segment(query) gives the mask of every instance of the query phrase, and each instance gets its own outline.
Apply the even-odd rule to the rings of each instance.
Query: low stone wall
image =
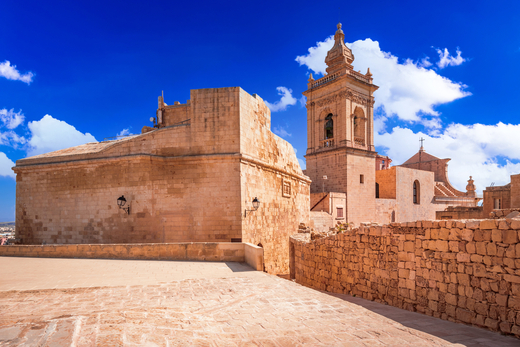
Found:
[[[520,212],[520,208],[510,208],[508,209],[495,209],[490,213],[489,218],[499,219],[504,218],[513,212]],[[516,213],[514,214],[517,215]],[[488,217],[487,215],[486,218]]]
[[[337,293],[346,293],[405,309],[456,322],[461,322],[520,337],[520,220],[515,219],[503,220],[442,221],[425,221],[405,223],[393,223],[383,226],[365,226],[340,234],[310,242],[309,234],[296,234],[291,237],[291,275],[298,283],[321,290]]]
[[[263,271],[264,267],[263,248],[247,243],[164,243],[152,244],[83,244],[61,245],[13,245],[0,247],[0,256],[35,257],[78,258],[111,259],[165,260],[215,261],[245,262],[256,270]]]

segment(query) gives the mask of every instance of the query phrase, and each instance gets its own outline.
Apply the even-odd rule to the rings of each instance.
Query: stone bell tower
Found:
[[[334,37],[335,41],[325,60],[327,67],[325,76],[315,81],[311,73],[308,83],[308,89],[303,93],[307,99],[308,148],[305,156],[307,165],[306,173],[312,180],[311,193],[332,192],[346,193],[346,218],[349,223],[369,222],[374,220],[375,210],[375,153],[373,130],[373,111],[374,99],[373,94],[378,88],[374,83],[369,68],[365,75],[355,71],[353,66],[354,56],[351,50],[345,44],[340,22]]]

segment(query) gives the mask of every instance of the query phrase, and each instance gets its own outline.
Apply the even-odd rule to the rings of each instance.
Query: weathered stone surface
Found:
[[[271,273],[289,273],[289,238],[297,229],[300,222],[309,224],[310,179],[303,174],[291,144],[270,132],[271,118],[269,109],[258,95],[250,95],[239,87],[191,90],[189,103],[169,106],[159,105],[163,120],[159,122],[159,129],[113,141],[92,143],[19,160],[15,168],[17,179],[16,215],[17,237],[27,244],[167,243],[180,242],[222,242],[241,241],[263,246],[265,253],[265,269]],[[117,201],[124,194],[130,213],[118,208]],[[257,196],[260,200],[259,208],[253,212],[252,200]]]
[[[498,226],[495,224],[497,224],[495,220],[491,220],[487,219],[489,220],[484,220],[480,221],[480,229],[484,230],[487,229],[494,229]]]
[[[459,321],[509,333],[514,333],[516,320],[510,317],[520,317],[520,269],[517,265],[517,254],[520,250],[520,244],[503,242],[515,240],[516,230],[497,229],[493,219],[486,229],[456,229],[457,222],[439,222],[439,229],[430,228],[424,230],[399,224],[389,226],[387,235],[360,237],[356,229],[334,237],[339,247],[323,244],[318,245],[298,243],[298,252],[305,256],[296,258],[296,281],[309,286],[338,293],[346,292],[439,317],[450,320]],[[334,254],[340,254],[349,260],[343,266],[348,274],[339,281],[334,281],[329,258]],[[420,234],[420,242],[408,243],[413,237],[417,238]],[[464,237],[465,230],[471,230],[473,236]],[[370,234],[369,227],[365,227],[364,234]],[[381,296],[381,292],[393,294],[390,296]],[[460,241],[454,240],[458,235],[462,236]],[[383,273],[391,274],[384,278]],[[413,247],[415,252],[409,252]]]

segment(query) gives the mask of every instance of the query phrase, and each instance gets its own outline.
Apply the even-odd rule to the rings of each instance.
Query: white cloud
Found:
[[[73,126],[63,121],[56,119],[49,115],[45,115],[41,120],[37,121],[29,122],[28,126],[32,136],[28,142],[29,147],[27,152],[29,156],[32,156],[58,150],[83,144],[90,142],[98,142],[89,132],[84,134],[79,131]]]
[[[436,49],[440,59],[437,65],[440,69],[444,68],[448,66],[456,66],[460,65],[467,60],[461,57],[461,52],[457,47],[456,53],[458,53],[456,57],[450,55],[448,50],[446,47],[444,50]]]
[[[297,100],[300,102],[300,103],[302,107],[305,107],[306,105],[307,100],[305,95],[301,95],[303,96]]]
[[[126,128],[124,129],[115,136],[119,136],[117,137],[121,136],[124,136],[131,135],[130,130],[130,128]]]
[[[24,74],[20,74],[20,72],[16,69],[16,65],[12,65],[11,66],[10,61],[6,61],[2,63],[0,63],[0,76],[12,80],[19,80],[28,84],[32,83],[32,77],[35,75],[31,72],[28,72]]]
[[[11,129],[13,129],[24,122],[25,118],[24,114],[20,111],[18,112],[14,112],[14,109],[9,110],[5,109],[1,109],[0,112],[0,120],[6,128]]]
[[[276,126],[273,128],[273,132],[277,135],[283,138],[290,137],[292,136],[292,134],[287,132],[287,130],[282,126]]]
[[[273,104],[266,101],[265,102],[271,111],[272,112],[282,111],[286,110],[287,107],[291,105],[295,105],[298,100],[292,96],[292,90],[282,86],[276,88],[278,91],[278,95],[282,96],[280,100],[274,103]]]
[[[421,59],[419,63],[418,64],[419,67],[423,67],[425,68],[429,67],[433,65],[429,60],[429,57],[424,57],[426,58]]]
[[[374,79],[374,83],[380,87],[374,94],[375,100],[375,108],[383,111],[387,117],[394,116],[409,122],[418,122],[431,127],[438,127],[440,123],[431,119],[427,119],[423,116],[437,117],[439,113],[434,110],[435,106],[447,103],[471,94],[464,90],[466,86],[439,75],[436,71],[426,68],[432,64],[426,58],[417,64],[409,59],[400,64],[398,58],[390,53],[381,50],[378,42],[367,38],[367,39],[345,44],[352,49],[356,59],[353,64],[355,69],[365,72],[369,66]],[[318,42],[316,46],[309,48],[309,54],[295,58],[301,65],[305,65],[317,74],[325,74],[326,65],[324,61],[328,50],[332,48],[334,41],[332,36],[322,42]],[[384,130],[384,122],[379,127]]]
[[[20,145],[24,145],[27,141],[24,136],[20,136],[15,132],[11,130],[10,130],[5,132],[0,132],[0,145],[4,145],[16,148]]]
[[[375,134],[376,145],[388,148],[385,154],[389,156],[395,165],[401,164],[417,152],[420,146],[419,141],[420,136],[425,138],[424,147],[427,152],[440,158],[451,158],[448,171],[451,183],[458,189],[464,191],[468,178],[472,175],[479,192],[494,181],[498,185],[503,185],[510,182],[510,175],[520,173],[520,148],[517,144],[520,137],[520,125],[500,123],[493,125],[473,124],[475,125],[451,124],[444,130],[435,132],[435,134],[414,133],[409,129],[396,127],[389,133]]]
[[[5,176],[13,178],[15,178],[15,174],[11,168],[15,166],[15,163],[7,157],[5,153],[1,152],[0,153],[0,176]]]
[[[325,41],[321,42],[317,42],[315,47],[310,47],[308,50],[309,54],[302,56],[297,56],[295,60],[301,65],[306,65],[309,69],[313,70],[316,74],[320,74],[324,75],[326,72],[326,68],[325,59],[328,51],[333,47],[334,41],[334,37],[330,35]]]

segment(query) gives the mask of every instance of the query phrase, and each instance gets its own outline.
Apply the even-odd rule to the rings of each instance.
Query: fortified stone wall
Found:
[[[310,216],[310,180],[304,176],[292,146],[270,131],[270,111],[259,96],[242,95],[240,99],[241,116],[240,121],[240,145],[243,158],[240,165],[241,197],[241,211],[252,210],[252,201],[256,196],[260,201],[260,206],[257,211],[247,212],[242,220],[242,240],[256,245],[261,245],[264,249],[265,268],[268,273],[289,274],[289,239],[294,230],[298,229],[299,222],[309,224]]]
[[[424,221],[404,223],[394,223],[384,226],[361,227],[338,235],[309,242],[308,234],[299,234],[291,236],[291,275],[298,283],[321,290],[338,293],[347,293],[390,305],[456,322],[460,322],[520,336],[520,219],[503,220],[446,221]]]
[[[229,241],[233,238],[241,238],[240,177],[237,165],[230,160],[211,158],[186,158],[174,160],[145,157],[128,157],[118,159],[95,161],[86,161],[82,163],[39,166],[24,169],[23,173],[17,175],[17,236],[24,244],[58,243],[128,243],[201,241]],[[130,207],[130,215],[117,207],[117,197],[125,196]]]
[[[266,270],[272,273],[287,273],[289,236],[302,223],[309,224],[309,178],[303,175],[292,145],[270,132],[270,113],[261,97],[249,95],[239,87],[227,88],[192,90],[189,106],[177,105],[162,108],[165,123],[172,122],[189,114],[190,123],[167,126],[120,140],[88,144],[17,161],[15,171],[17,175],[17,236],[24,244],[58,243],[128,243],[244,241],[262,245],[265,250]],[[130,214],[118,208],[117,200],[121,195],[125,195]],[[258,211],[245,214],[255,196],[261,201]]]

